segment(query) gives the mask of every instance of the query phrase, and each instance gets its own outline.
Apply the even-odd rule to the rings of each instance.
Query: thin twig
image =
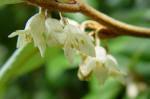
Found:
[[[121,35],[113,33],[113,31],[112,31],[108,28],[102,25],[95,21],[90,20],[86,20],[88,21],[83,21],[85,22],[81,23],[81,28],[84,32],[86,28],[91,29],[93,31],[97,31],[98,33],[99,38],[104,39],[108,39],[113,38],[118,36],[122,36]]]

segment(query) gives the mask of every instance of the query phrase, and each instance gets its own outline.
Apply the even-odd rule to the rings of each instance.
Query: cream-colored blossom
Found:
[[[66,31],[64,31],[64,27],[65,27],[63,24],[62,20],[59,21],[59,20],[52,18],[47,18],[45,22],[47,30],[47,35],[46,33],[47,37],[46,41],[49,46],[62,46],[63,48],[64,44],[64,43],[66,39],[67,35]],[[76,21],[69,19],[67,19],[68,23],[73,25],[77,27],[79,27],[79,25]]]
[[[45,23],[47,30],[47,32],[46,37],[47,35],[46,41],[49,46],[63,46],[66,38],[66,32],[65,34],[63,28],[64,26],[60,23],[61,22],[56,19],[50,18],[49,18],[47,19],[46,19]]]
[[[73,63],[74,56],[75,56],[77,51],[78,51],[88,56],[93,56],[94,58],[95,54],[94,46],[91,39],[91,38],[82,31],[80,30],[81,29],[70,24],[69,24],[65,26],[64,29],[64,33],[66,33],[67,34],[66,39],[64,43],[64,51],[65,55],[71,64]]]
[[[46,32],[45,21],[45,16],[43,14],[39,13],[37,14],[36,14],[30,18],[26,24],[25,29],[23,30],[18,30],[9,35],[9,37],[13,37],[18,35],[17,48],[21,46],[25,45],[30,42],[33,41],[34,41],[35,48],[36,47],[38,47],[40,51],[42,57],[43,56],[44,56],[46,48],[46,45],[44,35],[45,35],[44,33]]]
[[[123,79],[124,81],[123,77],[122,72],[121,72],[115,59],[113,56],[107,54],[104,48],[97,46],[95,47],[96,53],[96,57],[83,56],[85,57],[83,58],[81,63],[80,66],[78,74],[78,77],[82,80],[87,80],[91,77],[91,73],[94,73],[97,77],[99,80],[100,84],[103,84],[109,76],[111,76],[117,79],[123,83]]]
[[[76,26],[69,24],[65,25],[61,24],[61,22],[57,20],[52,18],[48,18],[45,23],[46,25],[47,31],[48,29],[47,34],[47,40],[46,40],[48,45],[51,46],[59,46],[63,47],[64,51],[64,53],[66,57],[72,65],[74,57],[75,56],[77,51],[78,51],[86,55],[91,56],[95,56],[95,53],[94,46],[90,37],[87,35]]]

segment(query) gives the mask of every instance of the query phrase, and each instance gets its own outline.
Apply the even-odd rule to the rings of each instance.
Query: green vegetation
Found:
[[[138,87],[139,92],[135,98],[136,99],[149,99],[150,97],[150,39],[122,36],[114,38],[107,40],[107,45],[110,53],[115,56],[118,62],[121,69],[126,72],[128,84],[125,86],[121,84],[117,81],[110,77],[103,86],[99,86],[97,79],[93,77],[87,82],[79,80],[77,76],[78,66],[80,62],[80,57],[75,57],[75,66],[70,66],[69,63],[65,57],[62,49],[56,47],[52,48],[47,48],[46,56],[43,58],[41,58],[38,49],[33,47],[33,44],[30,44],[24,47],[25,48],[16,49],[16,43],[17,37],[9,39],[7,36],[15,30],[24,29],[24,25],[28,19],[38,11],[36,7],[26,4],[27,3],[15,4],[16,3],[20,3],[20,0],[0,0],[0,66],[7,66],[11,68],[3,74],[7,76],[0,75],[0,95],[5,97],[2,99],[131,99],[127,93],[127,88],[131,82]],[[93,7],[102,12],[114,18],[124,22],[138,26],[149,27],[150,29],[150,0],[83,0]],[[88,19],[86,17],[78,13],[65,13],[65,17],[66,16],[81,23]],[[57,12],[52,12],[52,17],[58,18],[59,16]],[[13,64],[5,64],[8,60]],[[3,5],[5,4],[12,4],[10,5]],[[4,83],[8,81],[8,83]]]

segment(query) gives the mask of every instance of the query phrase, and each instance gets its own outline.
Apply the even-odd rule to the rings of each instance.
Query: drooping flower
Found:
[[[61,22],[56,19],[51,18],[47,18],[45,22],[45,23],[47,30],[46,37],[47,35],[46,41],[48,46],[59,46],[63,47],[64,46],[65,38],[66,40],[66,35],[63,30],[63,28],[64,26],[60,23]]]
[[[91,39],[91,38],[82,31],[77,27],[74,26],[70,24],[69,24],[65,26],[64,31],[67,34],[66,39],[64,43],[64,53],[67,58],[71,64],[72,64],[74,56],[75,56],[77,51],[78,51],[88,56],[93,56],[94,58],[95,54],[94,46]]]
[[[48,45],[51,46],[59,46],[63,47],[64,51],[64,53],[66,57],[72,65],[74,57],[75,56],[77,51],[78,51],[88,56],[93,56],[94,58],[95,54],[94,46],[91,39],[91,38],[82,31],[76,26],[69,24],[65,25],[61,24],[61,22],[55,19],[49,18],[48,18],[45,23],[48,31],[47,32],[47,40],[46,40]]]
[[[18,30],[9,35],[10,39],[12,37],[14,37],[18,35],[17,48],[21,47],[21,46],[25,45],[30,42],[33,41],[34,41],[35,48],[36,47],[38,47],[40,51],[42,57],[43,56],[45,55],[46,45],[44,35],[45,35],[44,33],[46,32],[45,21],[45,16],[41,13],[37,13],[39,14],[36,14],[30,18],[26,24],[25,29],[23,30]]]
[[[115,59],[113,56],[107,54],[104,48],[97,46],[95,47],[96,53],[96,57],[94,57],[84,56],[80,65],[79,72],[78,70],[78,75],[79,79],[84,80],[88,80],[91,76],[93,72],[99,80],[99,83],[102,84],[104,83],[109,76],[111,76],[115,78],[121,82],[123,83],[124,82],[123,73],[121,72]]]

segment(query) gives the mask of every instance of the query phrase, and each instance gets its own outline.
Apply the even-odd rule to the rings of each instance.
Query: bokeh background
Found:
[[[111,54],[115,56],[121,69],[127,73],[127,85],[125,86],[121,84],[113,78],[109,78],[103,86],[99,86],[97,79],[93,76],[90,81],[86,82],[84,81],[80,81],[77,76],[78,66],[80,61],[80,57],[76,57],[74,66],[70,66],[64,55],[62,50],[59,48],[48,48],[46,58],[41,59],[38,52],[31,60],[29,59],[25,67],[17,71],[19,76],[17,76],[10,80],[6,88],[4,95],[4,99],[150,99],[150,45],[150,39],[124,36],[107,40],[107,44],[108,48]],[[29,5],[23,3],[23,4],[10,5],[0,6],[0,66],[2,66],[14,52],[16,49],[16,44],[17,38],[8,39],[8,35],[12,32],[19,29],[23,29],[25,24],[28,19],[38,11],[36,7]],[[150,0],[83,0],[93,7],[98,10],[114,18],[127,23],[138,26],[149,27],[150,29]],[[65,13],[65,17],[66,16],[79,22],[82,22],[88,19],[86,17],[78,13]],[[59,19],[58,13],[52,11],[52,16]],[[25,54],[31,54],[26,51]]]

